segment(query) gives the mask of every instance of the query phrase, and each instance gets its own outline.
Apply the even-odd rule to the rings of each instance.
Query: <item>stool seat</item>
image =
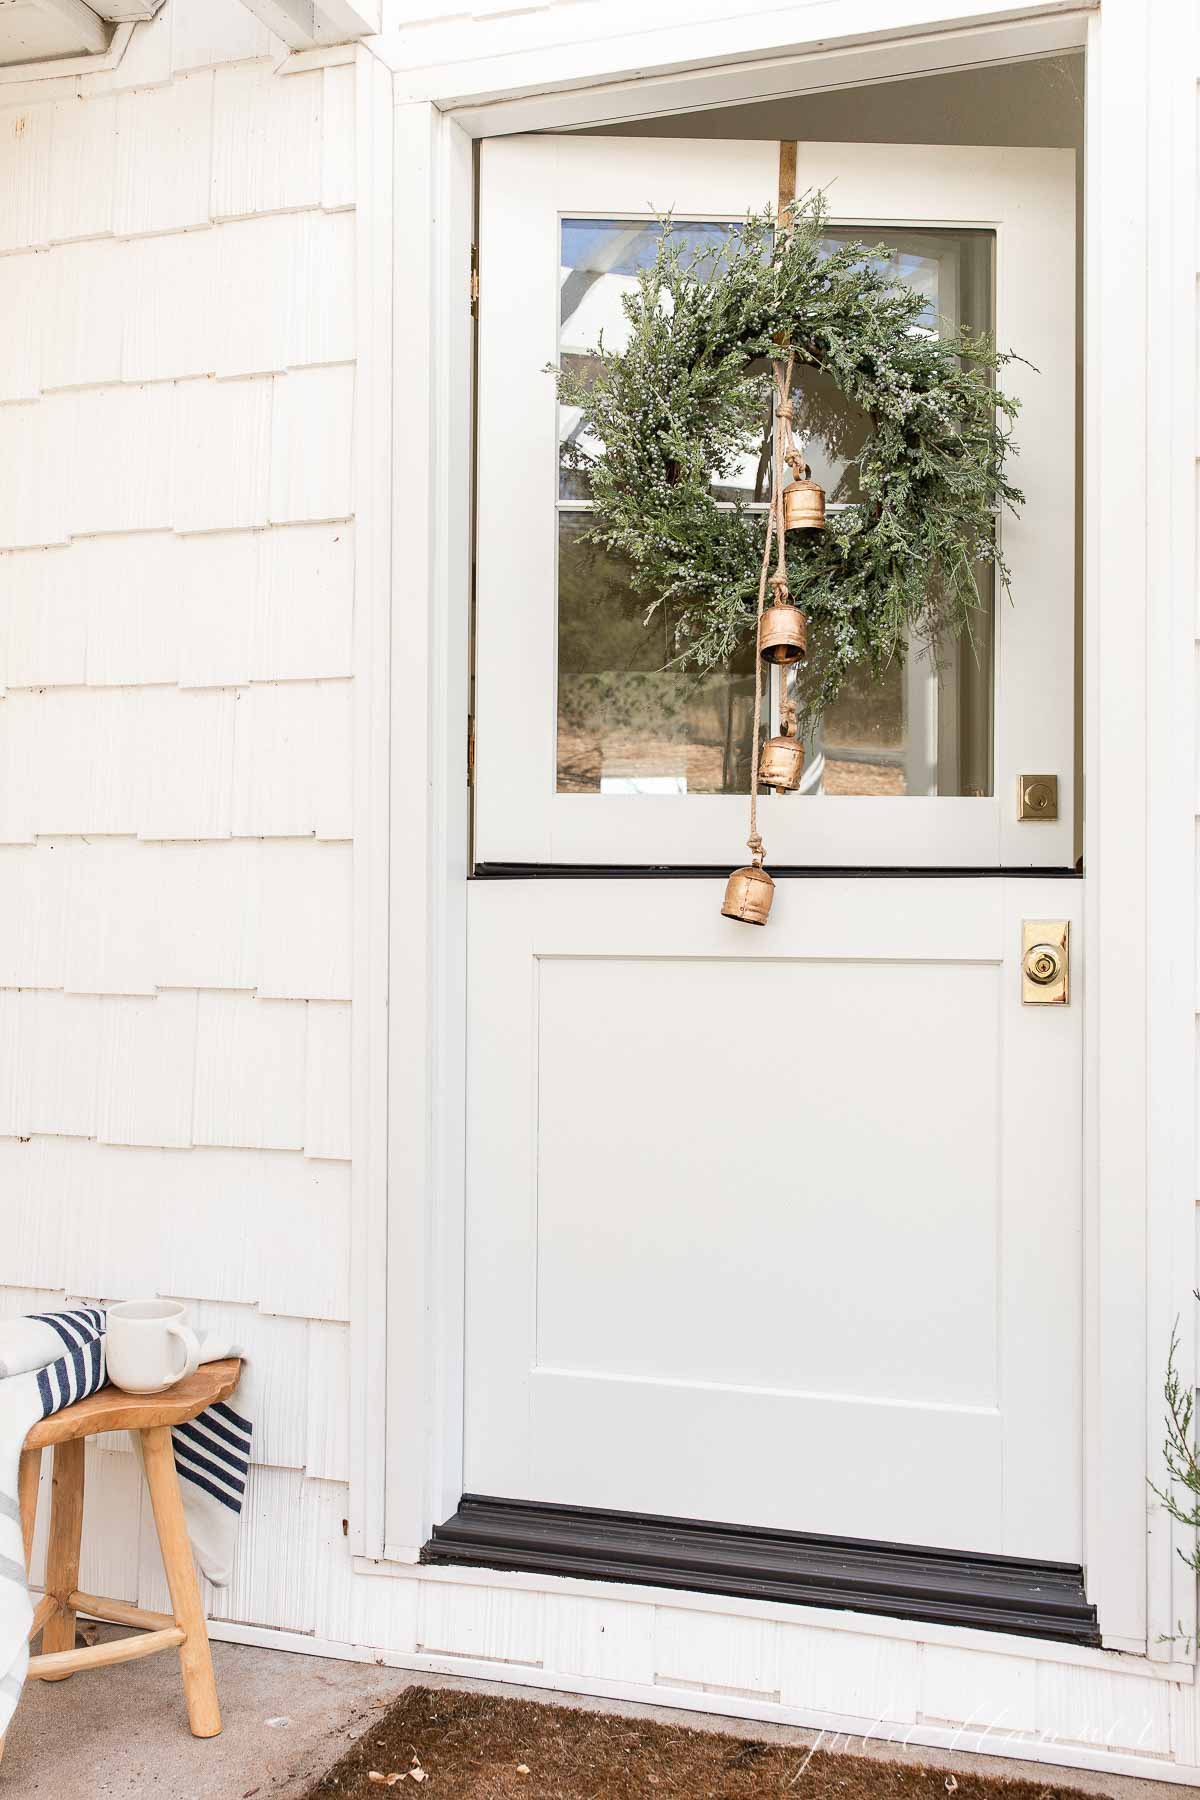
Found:
[[[238,1358],[207,1363],[172,1387],[154,1395],[136,1395],[110,1386],[38,1422],[27,1433],[19,1462],[18,1497],[27,1574],[31,1557],[43,1449],[53,1447],[52,1498],[44,1593],[35,1606],[29,1640],[42,1636],[43,1653],[29,1657],[28,1678],[61,1681],[82,1670],[111,1666],[165,1650],[177,1649],[190,1728],[196,1737],[216,1736],[221,1724],[205,1618],[188,1536],[170,1428],[191,1420],[235,1391],[242,1367]],[[85,1439],[93,1434],[123,1429],[137,1434],[171,1601],[171,1613],[163,1614],[79,1590],[81,1535],[84,1509]],[[76,1616],[78,1612],[141,1631],[143,1636],[83,1647],[76,1646]]]
[[[25,1437],[25,1450],[36,1450],[99,1433],[117,1430],[143,1431],[160,1426],[170,1427],[192,1420],[210,1406],[229,1397],[236,1388],[240,1375],[240,1359],[232,1358],[201,1365],[194,1373],[162,1392],[150,1395],[129,1393],[112,1386],[107,1387],[36,1423]]]

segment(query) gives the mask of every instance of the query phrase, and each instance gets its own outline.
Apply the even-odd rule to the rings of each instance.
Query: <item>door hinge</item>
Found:
[[[475,772],[475,718],[469,715],[467,723],[467,748],[466,753],[467,783],[469,787],[473,787]]]
[[[472,318],[478,318],[480,285],[477,246],[472,244],[470,258],[469,293],[471,313]]]

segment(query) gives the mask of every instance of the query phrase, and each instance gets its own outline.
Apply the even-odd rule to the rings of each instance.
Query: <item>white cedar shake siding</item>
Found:
[[[274,73],[286,52],[237,0],[171,0],[110,73],[24,86],[15,106],[0,86],[0,1010],[0,1305],[5,1316],[66,1296],[103,1299],[156,1290],[190,1300],[196,1323],[236,1334],[263,1382],[252,1479],[232,1587],[205,1595],[215,1617],[390,1647],[402,1597],[392,1584],[364,1584],[388,1604],[369,1620],[354,1615],[346,1538],[351,980],[351,639],[355,567],[352,437],[355,381],[354,66]],[[90,1444],[83,1576],[90,1588],[157,1608],[167,1600],[139,1472],[124,1437]]]

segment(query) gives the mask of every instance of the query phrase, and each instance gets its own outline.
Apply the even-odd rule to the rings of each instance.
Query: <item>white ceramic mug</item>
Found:
[[[164,1299],[127,1301],[107,1308],[106,1362],[109,1379],[118,1387],[132,1393],[149,1394],[163,1391],[194,1372],[200,1360],[200,1344],[194,1332],[183,1323],[186,1311],[184,1305]]]

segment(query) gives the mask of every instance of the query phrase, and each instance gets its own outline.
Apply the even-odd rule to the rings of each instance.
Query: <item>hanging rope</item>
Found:
[[[761,867],[764,859],[764,845],[757,826],[757,813],[764,660],[759,651],[759,637],[765,609],[773,537],[777,547],[776,571],[769,579],[775,605],[787,603],[788,595],[786,564],[786,536],[783,525],[782,468],[793,440],[791,436],[791,387],[795,358],[794,351],[789,353],[786,366],[777,359],[773,364],[775,391],[773,402],[771,498],[767,518],[757,604],[755,690],[752,741],[749,847],[755,867]]]
[[[797,193],[798,141],[782,140],[779,146],[778,181],[778,218],[783,232],[790,240],[795,230],[795,205]],[[804,479],[809,472],[798,450],[793,430],[792,381],[794,352],[789,360],[781,413],[786,437],[782,458],[776,460],[790,465],[795,480]],[[794,673],[787,664],[780,668],[781,689],[780,722],[782,735],[795,737],[797,717]],[[781,510],[779,515],[781,546],[785,538]],[[778,382],[778,364],[775,371]]]
[[[799,470],[806,467],[798,449],[793,430],[792,382],[796,354],[792,351],[789,355],[778,407],[779,437],[775,458],[777,480],[774,487],[774,499],[777,521],[778,560],[776,573],[772,580],[774,591],[774,604],[784,604],[789,598],[786,571],[786,529],[784,524],[782,470],[785,464],[791,467],[795,479],[802,479]],[[789,664],[780,667],[781,693],[780,697],[781,729],[783,736],[795,735],[795,706],[791,690]],[[779,364],[775,363],[777,389],[779,382]]]
[[[786,531],[783,522],[783,463],[789,464],[793,481],[804,481],[808,475],[808,465],[802,456],[793,431],[792,375],[795,364],[795,351],[789,356],[783,404],[779,409],[781,424],[781,444],[777,453],[777,467],[779,471],[779,489],[776,496],[779,509],[779,568],[772,579],[777,607],[788,599],[788,567],[784,550]],[[785,738],[795,738],[795,670],[785,661],[779,672],[779,729]],[[779,380],[779,365],[775,364],[775,380]]]
[[[785,365],[780,357],[773,361],[774,390],[772,408],[771,494],[766,523],[757,602],[755,654],[755,682],[751,763],[749,834],[747,842],[754,868],[762,868],[765,852],[757,821],[764,659],[761,653],[761,631],[768,585],[773,589],[772,604],[783,604],[788,597],[782,473],[785,462],[795,470],[795,460],[799,455],[792,429],[791,393],[795,359],[795,350],[789,350]],[[778,217],[783,230],[789,234],[795,225],[789,209],[795,201],[797,146],[793,141],[780,143]],[[784,709],[794,726],[794,711],[788,700],[786,668],[783,675]],[[775,575],[769,577],[773,538],[777,547]]]

